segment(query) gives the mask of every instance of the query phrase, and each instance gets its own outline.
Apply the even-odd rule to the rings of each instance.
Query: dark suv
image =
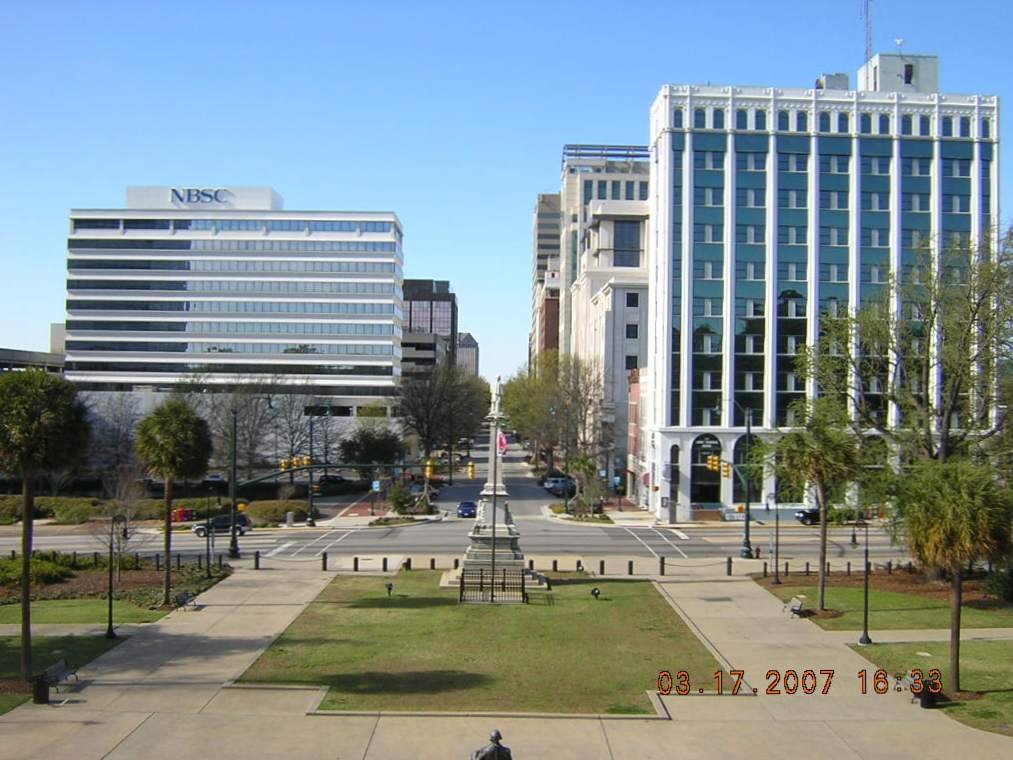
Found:
[[[213,532],[217,534],[225,533],[229,533],[231,523],[229,514],[213,516],[210,521]],[[253,528],[249,519],[245,514],[237,513],[235,517],[236,526],[236,530],[239,535],[243,535]],[[192,527],[193,533],[200,537],[205,537],[208,531],[206,522],[201,522]]]

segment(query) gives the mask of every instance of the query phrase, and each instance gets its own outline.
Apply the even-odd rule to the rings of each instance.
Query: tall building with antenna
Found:
[[[636,499],[664,520],[684,520],[731,509],[747,497],[741,484],[706,468],[708,455],[740,463],[746,460],[746,429],[763,434],[791,424],[791,402],[816,392],[796,369],[796,354],[818,336],[819,315],[853,308],[885,287],[890,275],[911,267],[915,251],[928,245],[937,254],[949,244],[997,243],[999,102],[995,96],[940,93],[938,58],[899,52],[868,56],[856,79],[861,89],[851,89],[847,74],[823,75],[812,88],[669,85],[662,88],[651,108],[648,246],[648,368],[639,370],[638,429]],[[755,505],[777,487],[771,475],[766,482],[752,484],[750,499]]]

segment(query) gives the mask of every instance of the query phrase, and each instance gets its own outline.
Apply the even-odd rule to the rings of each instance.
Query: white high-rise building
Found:
[[[795,372],[795,353],[816,340],[820,314],[852,309],[885,287],[890,275],[904,272],[916,250],[928,244],[937,253],[955,241],[975,245],[995,234],[998,217],[998,98],[938,93],[938,61],[934,56],[876,55],[858,74],[859,90],[850,90],[847,75],[822,76],[816,87],[795,89],[676,85],[663,86],[651,109],[651,195],[648,239],[649,317],[648,372],[642,373],[639,499],[665,520],[684,520],[746,501],[742,484],[705,468],[709,454],[744,463],[747,420],[759,435],[791,424],[789,404],[816,390]],[[754,504],[776,489],[775,481],[752,484],[750,499]],[[896,415],[884,402],[882,414]]]
[[[274,190],[266,187],[128,187],[125,209],[78,209],[71,211],[68,262],[66,339],[66,376],[86,391],[132,391],[154,398],[195,377],[212,388],[254,383],[330,399],[335,415],[352,416],[360,405],[390,404],[400,372],[402,317],[402,229],[396,214],[386,212],[286,211]]]

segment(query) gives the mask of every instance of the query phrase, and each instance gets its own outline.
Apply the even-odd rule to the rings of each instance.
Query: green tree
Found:
[[[998,484],[991,467],[962,459],[951,459],[947,461],[923,460],[915,463],[900,480],[897,497],[897,523],[909,550],[925,567],[946,571],[950,577],[950,683],[953,690],[960,690],[959,665],[962,590],[962,570],[971,562],[986,559],[1002,559],[1009,556],[1013,521],[1013,506],[1009,491]]]
[[[454,444],[457,437],[473,434],[480,425],[489,405],[489,389],[484,380],[470,375],[447,362],[441,362],[431,372],[404,380],[400,399],[402,416],[406,428],[417,436],[426,458],[444,441]]]
[[[892,453],[903,459],[931,458],[945,461],[955,455],[965,457],[1002,430],[1009,415],[999,404],[998,372],[1013,360],[1013,242],[1008,232],[996,250],[954,245],[937,254],[927,248],[907,254],[903,273],[878,287],[854,314],[822,315],[817,345],[806,347],[797,358],[796,372],[815,380],[822,393],[841,399],[852,411],[849,422],[856,431],[876,431],[889,443]],[[890,408],[897,410],[899,425],[891,421]]]
[[[352,435],[342,440],[339,445],[339,449],[342,463],[351,463],[362,465],[358,468],[361,478],[370,478],[374,475],[372,462],[391,465],[399,461],[404,451],[403,441],[393,430],[373,424],[359,425]]]
[[[170,605],[171,577],[171,516],[174,482],[181,479],[191,480],[203,477],[207,470],[208,461],[212,453],[211,433],[207,422],[201,417],[181,398],[171,398],[160,405],[141,421],[138,427],[136,447],[138,455],[150,475],[165,480],[165,505],[164,546],[165,556],[163,590],[163,604]]]
[[[40,474],[65,465],[80,457],[85,450],[89,431],[85,407],[77,397],[75,387],[63,379],[40,370],[31,369],[23,372],[9,372],[0,376],[0,470],[15,473],[22,478],[23,509],[22,517],[21,634],[21,676],[27,683],[32,677],[32,659],[30,590],[33,535],[35,481]]]
[[[796,427],[779,437],[772,445],[773,458],[779,477],[797,489],[812,488],[820,514],[818,609],[825,610],[826,564],[828,523],[830,519],[829,503],[834,492],[841,492],[846,485],[857,478],[862,459],[858,439],[849,426],[847,416],[842,406],[831,398],[821,397],[810,403],[803,399],[792,405]]]

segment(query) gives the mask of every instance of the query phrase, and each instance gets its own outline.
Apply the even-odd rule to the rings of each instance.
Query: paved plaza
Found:
[[[778,600],[743,576],[726,577],[723,569],[705,561],[684,560],[671,576],[656,579],[660,590],[726,668],[745,671],[744,696],[666,696],[661,699],[671,719],[649,718],[367,714],[342,716],[313,714],[324,693],[320,688],[238,688],[231,684],[333,578],[333,573],[301,567],[255,571],[247,566],[199,597],[198,611],[175,611],[157,623],[122,628],[130,638],[80,671],[81,687],[56,695],[51,706],[25,704],[0,718],[0,742],[4,758],[136,758],[178,760],[212,755],[222,760],[273,757],[375,759],[410,756],[431,759],[466,758],[496,726],[517,758],[593,759],[821,757],[825,760],[864,758],[950,758],[969,750],[983,757],[1013,756],[1013,739],[981,732],[955,722],[939,711],[920,709],[906,693],[860,695],[856,672],[871,665],[847,646],[855,635],[824,631],[809,621],[789,618]],[[766,696],[767,670],[835,670],[829,694]],[[678,652],[657,653],[656,670],[679,671]],[[926,631],[890,631],[890,640],[931,638]],[[1010,638],[1010,628],[969,632],[976,637]]]

